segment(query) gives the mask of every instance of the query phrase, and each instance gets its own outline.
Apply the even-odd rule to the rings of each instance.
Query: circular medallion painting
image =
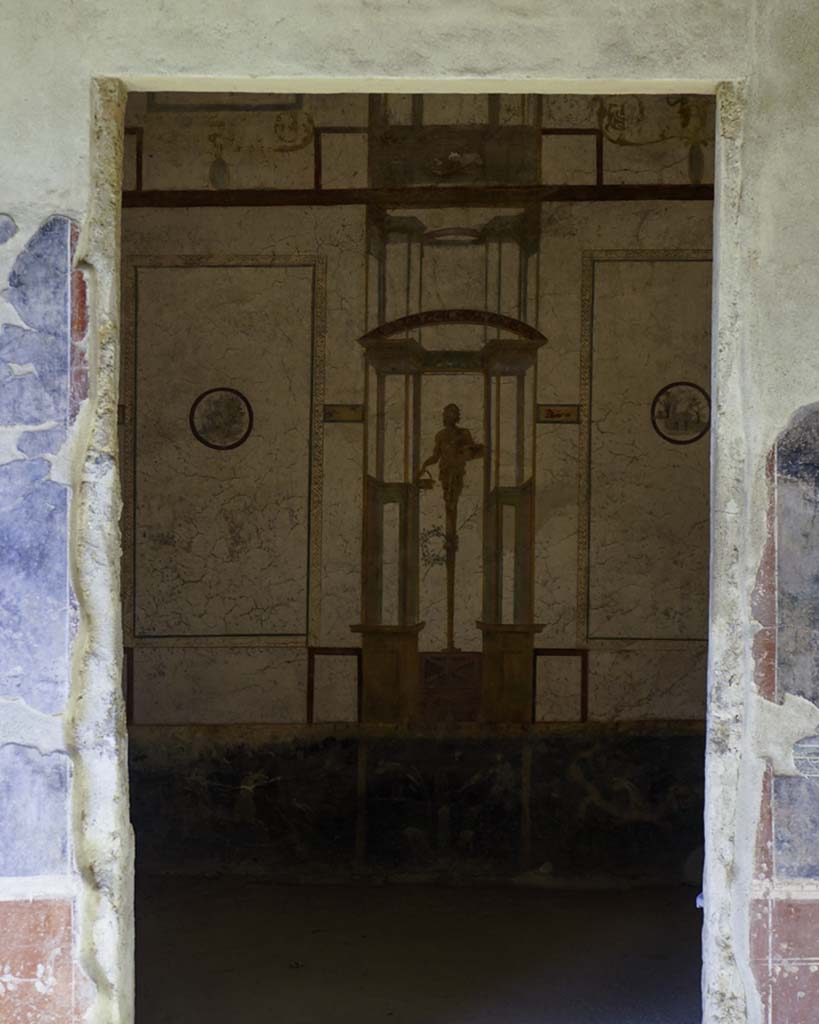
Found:
[[[210,389],[199,395],[192,404],[189,416],[190,427],[195,437],[203,444],[213,449],[224,450],[237,448],[246,441],[252,431],[253,421],[253,413],[249,400],[236,389],[224,387]]]
[[[654,428],[661,437],[669,443],[683,445],[695,442],[706,434],[710,426],[710,398],[704,389],[694,383],[683,381],[678,381],[669,384],[660,390],[654,398],[651,409],[651,417]]]

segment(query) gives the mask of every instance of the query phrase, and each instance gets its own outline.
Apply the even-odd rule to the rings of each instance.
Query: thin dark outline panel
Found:
[[[123,279],[123,343],[122,370],[124,417],[121,448],[123,503],[122,530],[123,535],[122,590],[124,643],[133,646],[198,646],[192,641],[199,641],[205,646],[232,647],[272,646],[303,647],[320,633],[321,590],[320,585],[321,555],[325,370],[326,302],[326,260],[315,254],[271,256],[258,254],[213,256],[202,254],[166,255],[134,255],[125,257]],[[221,634],[183,634],[137,633],[135,617],[136,567],[136,413],[138,354],[136,313],[138,308],[139,270],[143,268],[183,269],[200,267],[232,269],[238,268],[307,269],[312,271],[311,293],[312,311],[308,461],[308,513],[306,633],[269,632]]]
[[[591,424],[595,264],[602,262],[698,262],[713,263],[713,250],[696,249],[628,250],[584,250],[582,255],[581,294],[580,399],[580,449],[578,459],[578,568],[577,591],[577,644],[593,650],[596,644],[606,645],[615,643],[624,647],[635,646],[644,649],[658,649],[666,645],[675,646],[707,643],[707,636],[686,638],[591,636],[589,631],[590,613],[590,581],[591,487]]]

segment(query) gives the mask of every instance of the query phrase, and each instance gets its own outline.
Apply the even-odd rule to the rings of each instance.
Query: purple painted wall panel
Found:
[[[776,698],[781,701],[787,693],[819,703],[819,408],[812,406],[798,411],[776,445],[777,613],[776,656]],[[800,744],[795,761],[800,777],[775,777],[773,781],[773,827],[775,876],[790,879],[819,879],[819,844],[815,841],[819,830],[819,759],[810,755],[819,738],[815,737]]]
[[[71,255],[72,223],[65,217],[51,217],[38,230],[16,259],[3,295],[24,323],[0,325],[0,427],[12,442],[4,446],[4,460],[0,467],[0,696],[21,698],[35,709],[54,714],[62,709],[67,695],[68,664],[69,585],[67,547],[68,488],[52,479],[50,456],[56,455],[64,443],[69,422],[71,331]]]
[[[0,327],[0,697],[21,701],[39,713],[56,714],[64,709],[69,689],[69,655],[72,615],[68,554],[69,489],[54,467],[87,386],[83,348],[86,319],[82,275],[70,269],[77,229],[67,217],[54,216],[45,221],[17,254],[1,297],[14,311]],[[87,1001],[86,981],[77,965],[73,899],[0,901],[1,1020],[10,1024],[76,1024]],[[73,872],[69,829],[71,764],[62,750],[39,750],[24,740],[0,744],[0,877],[66,876]],[[0,213],[0,245],[6,245],[18,232],[10,216]],[[58,728],[51,733],[54,744],[60,744]]]
[[[66,754],[54,753],[44,755],[32,748],[14,744],[0,746],[0,876],[58,875],[69,872],[68,805],[69,763]]]

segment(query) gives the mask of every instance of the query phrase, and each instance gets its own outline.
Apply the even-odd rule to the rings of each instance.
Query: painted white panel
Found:
[[[358,661],[356,655],[316,655],[314,662],[314,722],[356,722],[358,713]]]
[[[304,723],[306,718],[307,650],[302,648],[193,648],[145,647],[134,650],[134,668],[135,678],[133,716],[136,724]]]
[[[595,263],[590,436],[589,629],[590,638],[698,639],[706,637],[707,609],[709,445],[708,435],[691,444],[668,443],[652,426],[652,403],[660,390],[675,381],[688,381],[710,390],[710,261],[658,260],[626,258]]]
[[[581,701],[582,661],[580,655],[539,655],[536,659],[536,696],[535,721],[542,722],[579,721],[581,717]]]
[[[704,643],[663,650],[638,649],[615,651],[590,651],[589,656],[589,720],[704,719],[706,710],[706,687],[707,649]]]
[[[307,589],[311,375],[312,267],[143,267],[138,270],[135,393],[136,451],[135,494],[135,635],[200,635],[305,634],[307,630]],[[193,402],[205,391],[218,386],[239,390],[253,406],[253,426],[241,447],[218,451],[199,442],[188,421]],[[211,424],[217,435],[225,427]]]

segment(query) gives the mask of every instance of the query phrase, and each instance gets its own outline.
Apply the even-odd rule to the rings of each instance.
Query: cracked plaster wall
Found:
[[[92,302],[92,399],[68,464],[74,485],[71,549],[85,623],[75,640],[67,740],[76,770],[74,839],[87,835],[75,868],[60,876],[69,895],[80,876],[79,924],[59,906],[34,900],[39,919],[17,916],[19,904],[6,900],[4,935],[42,936],[49,949],[62,934],[94,979],[91,1019],[117,1021],[130,1019],[129,922],[126,906],[129,869],[121,726],[117,702],[117,489],[112,442],[116,360],[116,302],[111,245],[116,236],[117,143],[105,126],[116,122],[117,90],[106,86],[109,120],[92,121],[91,80],[94,75],[119,75],[131,88],[255,88],[271,91],[293,87],[270,75],[344,78],[364,89],[380,76],[429,80],[496,78],[502,82],[525,78],[529,90],[616,92],[620,83],[655,91],[682,91],[727,80],[745,83],[720,89],[714,455],[706,926],[705,1019],[710,1022],[760,1021],[762,1004],[750,970],[749,888],[765,764],[752,747],[752,638],[761,625],[751,615],[750,594],[766,540],[766,455],[793,410],[815,402],[819,379],[815,282],[819,266],[819,201],[813,188],[819,145],[815,124],[819,54],[815,46],[819,11],[799,1],[666,4],[588,0],[575,4],[398,4],[247,3],[237,19],[220,4],[55,5],[36,2],[6,9],[2,42],[3,100],[0,109],[2,211],[20,230],[0,248],[4,283],[16,256],[50,217],[73,217],[86,231]],[[54,1008],[51,983],[21,957],[19,977]],[[17,878],[1,891],[33,897],[60,889],[42,875],[22,886]],[[26,629],[46,643],[52,624],[28,609]],[[30,711],[15,717],[25,735],[40,730],[35,696]],[[1,319],[19,327],[18,313],[5,302]],[[55,688],[68,692],[69,672],[64,668]],[[51,1019],[72,1020],[73,1008],[62,1008]],[[22,745],[7,729],[4,744]],[[778,729],[775,714],[764,729]]]
[[[342,648],[359,642],[349,627],[359,614],[350,603],[360,587],[361,428],[346,422],[314,430],[305,418],[312,383],[300,356],[318,344],[325,401],[363,400],[364,372],[354,339],[365,324],[379,323],[377,304],[367,292],[366,208],[300,205],[295,207],[123,210],[123,444],[126,644],[134,649],[129,674],[133,724],[306,721],[307,644]],[[686,445],[669,444],[651,427],[652,398],[664,384],[685,378],[709,389],[712,203],[646,201],[542,204],[536,259],[525,265],[529,297],[521,311],[517,243],[504,244],[498,285],[500,309],[536,324],[550,340],[538,357],[537,401],[575,411],[574,422],[539,424],[536,433],[535,613],[539,648],[589,647],[589,718],[704,720],[707,616],[708,434]],[[312,188],[317,151],[321,182],[377,183],[383,173],[379,123],[365,94],[239,97],[135,92],[126,106],[125,169],[130,188],[200,188],[219,164],[220,187]],[[608,185],[712,180],[715,102],[709,96],[503,96],[493,97],[502,120],[541,135],[542,159],[526,149],[526,181],[596,181],[596,142],[593,133],[603,123],[601,179]],[[384,247],[386,320],[416,309],[493,306],[485,291],[494,248],[418,244],[394,227]],[[481,650],[481,476],[473,469],[461,494],[454,639],[461,651]],[[216,383],[238,388],[255,409],[250,443],[225,454],[200,446],[189,427],[188,411],[197,394]],[[421,503],[420,650],[439,651],[445,644],[443,508],[434,494]],[[425,375],[421,403],[421,449],[431,452],[443,405],[457,400],[465,422],[481,436],[483,399],[479,376]],[[538,657],[537,721],[579,721],[583,704],[579,651],[573,658]],[[488,141],[489,96],[421,96],[417,115],[455,148],[459,129]],[[390,211],[410,231],[474,230],[522,215],[515,207],[402,209]],[[355,673],[355,658],[316,658],[316,722],[357,721],[355,679],[326,707],[329,665]],[[326,268],[326,337],[308,336],[312,295],[303,288],[313,254]],[[407,136],[389,143],[390,168],[404,164],[407,183],[420,181],[426,165]],[[390,94],[376,98],[389,124],[406,125],[412,96]],[[307,452],[323,449],[323,471],[312,484],[321,513],[308,522]],[[403,390],[387,383],[388,439],[401,436]],[[425,345],[473,344],[473,329],[425,330]],[[321,544],[312,564],[310,622],[305,622],[305,556],[315,537]],[[513,402],[503,401],[502,447],[511,460]],[[386,472],[401,472],[403,452],[387,443]],[[583,260],[587,250],[595,250],[592,302]],[[288,634],[288,647],[272,650],[267,633]],[[270,142],[293,125],[295,144]],[[394,594],[396,579],[386,567],[384,592]],[[508,165],[482,170],[510,181]],[[291,377],[298,385],[298,401],[285,401]],[[590,544],[579,543],[580,524],[589,521]],[[261,312],[249,298],[255,290],[270,309]],[[586,386],[579,367],[592,365]]]

